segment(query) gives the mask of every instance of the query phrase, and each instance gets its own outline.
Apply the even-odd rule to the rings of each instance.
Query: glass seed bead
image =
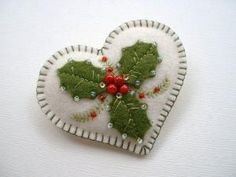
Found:
[[[109,105],[105,105],[105,109],[106,111],[110,111],[110,106]]]
[[[121,93],[117,93],[116,96],[116,98],[121,99],[122,98],[122,94]]]
[[[72,58],[68,58],[67,61],[68,62],[72,62]]]
[[[106,86],[104,82],[100,82],[99,86],[102,88],[104,88]]]
[[[140,138],[138,138],[137,141],[138,144],[140,144],[144,141]]]
[[[116,65],[116,69],[119,69],[120,67],[120,63],[117,63]]]
[[[63,86],[61,86],[60,89],[61,92],[64,92],[65,91],[65,87]]]
[[[154,121],[152,119],[150,123],[152,124],[150,125],[154,125]]]
[[[122,138],[123,140],[127,138],[127,134],[125,132],[123,135],[122,133]]]
[[[156,75],[156,71],[154,70],[153,69],[150,73],[150,76],[154,77]]]
[[[134,96],[136,92],[133,90],[131,90],[130,93],[131,96]]]
[[[102,67],[101,69],[104,73],[106,71],[106,67]]]
[[[78,102],[80,100],[79,96],[75,96],[74,99],[75,102]]]
[[[141,107],[141,109],[146,110],[147,108],[147,104],[142,104]]]
[[[89,60],[85,60],[86,65],[87,64],[91,64],[91,61]]]
[[[90,94],[92,98],[95,98],[96,96],[96,92],[92,91]]]
[[[140,86],[141,82],[138,80],[136,80],[135,83],[136,86]]]
[[[155,48],[158,47],[158,43],[156,42],[155,42],[153,47]]]
[[[113,126],[114,125],[110,122],[107,124],[108,128],[112,128]]]

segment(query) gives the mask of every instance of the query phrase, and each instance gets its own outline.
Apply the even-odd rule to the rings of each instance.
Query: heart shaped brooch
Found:
[[[46,115],[56,126],[72,134],[92,140],[105,143],[128,150],[141,155],[147,155],[153,147],[161,128],[175,102],[183,83],[187,70],[185,50],[177,34],[167,26],[158,22],[143,20],[137,20],[124,23],[109,34],[102,49],[96,49],[91,47],[78,45],[67,47],[57,52],[49,58],[43,66],[40,72],[37,87],[37,97],[39,104]]]

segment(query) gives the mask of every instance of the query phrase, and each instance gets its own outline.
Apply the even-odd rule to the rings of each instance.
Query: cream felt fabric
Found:
[[[138,20],[125,23],[110,33],[102,49],[101,50],[90,47],[78,45],[71,46],[61,50],[56,53],[45,63],[40,72],[37,90],[37,97],[40,105],[43,111],[47,116],[55,125],[64,130],[76,135],[112,145],[143,155],[148,154],[152,148],[163,124],[177,97],[183,83],[187,68],[186,64],[185,51],[179,37],[167,26],[157,22],[145,20]],[[105,110],[98,114],[96,120],[83,123],[70,119],[73,114],[85,111],[93,107],[97,104],[98,100],[82,99],[76,103],[71,96],[66,91],[62,92],[60,86],[59,79],[57,75],[57,69],[63,66],[69,59],[78,60],[90,60],[95,66],[102,67],[100,60],[103,55],[108,57],[110,63],[115,64],[120,60],[122,48],[130,46],[137,42],[138,40],[143,42],[156,43],[158,51],[163,62],[157,66],[155,78],[147,79],[140,87],[146,90],[158,85],[166,78],[170,79],[170,84],[168,88],[164,93],[153,98],[145,98],[143,101],[148,104],[148,117],[152,122],[152,126],[148,131],[145,136],[142,143],[138,144],[134,139],[128,138],[123,140],[121,135],[116,129],[108,128],[109,118],[109,113]]]

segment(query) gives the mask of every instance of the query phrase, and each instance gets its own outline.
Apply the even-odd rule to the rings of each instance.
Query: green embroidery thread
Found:
[[[141,143],[147,130],[151,127],[150,119],[149,121],[147,114],[148,105],[140,101],[136,96],[137,92],[144,80],[155,76],[156,67],[161,61],[155,44],[137,41],[134,45],[122,49],[122,56],[119,62],[115,67],[108,62],[106,58],[102,58],[102,60],[108,67],[106,68],[107,72],[112,72],[112,74],[121,74],[130,90],[127,94],[123,89],[124,94],[123,95],[115,90],[113,88],[119,85],[113,85],[109,88],[108,93],[114,94],[110,103],[109,106],[110,121],[108,127],[117,129],[121,133],[123,138],[129,137],[134,138],[140,143]],[[73,96],[75,101],[78,101],[82,98],[89,98],[93,99],[106,90],[106,86],[104,83],[104,79],[106,75],[105,70],[94,66],[89,61],[71,61],[62,67],[63,68],[58,69],[58,74],[61,86]],[[100,107],[95,107],[95,109],[90,111],[90,115],[86,114],[78,115],[79,114],[72,115],[75,120],[84,122],[87,121],[89,116],[95,118],[100,111]]]
[[[146,96],[150,98],[153,98],[157,96],[162,94],[163,93],[167,90],[168,90],[168,89],[170,85],[170,81],[167,77],[157,86],[155,86],[149,89],[145,89],[145,90],[141,88],[138,90],[137,91],[137,92],[139,96],[143,94],[144,94],[144,98]]]
[[[97,104],[93,107],[87,111],[77,113],[73,114],[71,118],[75,120],[76,121],[83,123],[88,122],[94,120],[97,116],[99,114],[104,110],[107,110],[108,107],[107,107],[109,103],[111,100],[110,98],[106,97],[105,100],[97,99],[96,100]]]

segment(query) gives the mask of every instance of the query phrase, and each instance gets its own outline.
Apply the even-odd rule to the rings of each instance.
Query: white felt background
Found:
[[[236,46],[235,42],[236,20],[236,1],[165,1],[113,1],[48,1],[44,0],[38,1],[12,1],[2,0],[0,4],[0,92],[0,176],[7,177],[17,177],[21,176],[28,177],[55,176],[59,177],[70,176],[108,176],[112,177],[121,176],[157,176],[161,177],[170,176],[192,176],[219,177],[224,176],[231,177],[236,176],[236,77]],[[100,145],[79,139],[63,132],[44,119],[44,116],[36,102],[35,93],[36,81],[40,67],[51,54],[63,47],[79,43],[99,48],[103,43],[109,32],[122,23],[130,20],[142,18],[160,21],[170,26],[177,32],[185,46],[188,58],[188,73],[185,84],[175,105],[162,130],[159,140],[150,154],[143,158]]]

